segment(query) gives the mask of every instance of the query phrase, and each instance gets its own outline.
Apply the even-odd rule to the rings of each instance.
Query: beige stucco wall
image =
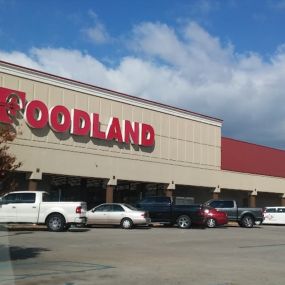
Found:
[[[59,134],[54,132],[48,127],[41,130],[30,129],[21,117],[17,127],[18,135],[17,139],[13,144],[13,150],[23,163],[22,171],[35,172],[38,167],[41,173],[49,173],[108,178],[115,176],[118,179],[167,183],[173,181],[180,184],[191,183],[205,183],[194,173],[220,169],[221,143],[221,123],[193,116],[189,119],[183,114],[172,114],[162,108],[154,110],[136,105],[130,100],[126,103],[118,100],[108,99],[108,93],[105,94],[92,90],[91,94],[83,93],[73,89],[72,83],[69,87],[56,86],[57,82],[41,82],[44,76],[40,76],[35,79],[26,78],[26,75],[30,75],[28,71],[20,74],[9,74],[2,71],[0,75],[0,86],[25,92],[28,101],[37,99],[46,103],[49,108],[56,105],[65,105],[68,109],[77,108],[89,113],[94,112],[100,114],[101,128],[105,130],[110,117],[146,123],[152,125],[155,131],[155,146],[151,148],[146,148],[130,145],[91,139],[87,137],[80,137],[67,134]]]
[[[250,191],[265,192],[285,193],[285,178],[272,177],[268,176],[251,174],[241,173],[229,171],[220,171],[220,188],[240,190]]]
[[[36,99],[43,101],[50,107],[57,105],[63,105],[69,108],[77,108],[85,111],[99,113],[104,131],[110,117],[114,116],[123,119],[151,124],[155,130],[155,147],[150,149],[129,145],[97,140],[92,140],[88,137],[79,137],[55,133],[48,127],[42,130],[34,130],[29,128],[21,117],[17,127],[18,137],[12,146],[12,150],[23,164],[21,170],[33,173],[31,178],[40,178],[42,173],[48,173],[103,178],[109,179],[115,177],[114,182],[118,179],[126,180],[176,184],[210,187],[217,187],[237,190],[285,193],[285,179],[256,175],[238,173],[220,170],[221,159],[221,123],[211,119],[187,114],[183,111],[167,109],[134,99],[122,99],[119,94],[110,93],[77,84],[21,68],[13,67],[0,63],[0,86],[26,92],[28,101]]]

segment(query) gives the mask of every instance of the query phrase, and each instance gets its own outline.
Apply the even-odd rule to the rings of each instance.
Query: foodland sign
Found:
[[[13,124],[13,117],[15,118],[18,112],[24,112],[24,119],[30,128],[37,129],[41,129],[49,125],[54,132],[60,133],[64,133],[68,132],[73,135],[82,136],[88,136],[92,138],[104,140],[114,140],[120,143],[124,143],[138,145],[146,147],[154,146],[155,140],[155,133],[153,127],[148,124],[137,122],[133,122],[126,120],[121,121],[115,117],[110,117],[107,129],[104,131],[100,129],[100,119],[99,114],[95,113],[88,114],[87,112],[79,109],[67,109],[64,105],[59,105],[49,108],[48,108],[44,102],[38,100],[26,101],[26,94],[23,92],[0,87],[0,123]]]

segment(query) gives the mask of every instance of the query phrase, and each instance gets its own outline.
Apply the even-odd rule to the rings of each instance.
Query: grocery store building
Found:
[[[175,197],[183,197],[196,203],[200,203],[213,198],[225,198],[236,199],[242,206],[264,206],[285,204],[285,151],[221,137],[222,120],[131,96],[0,61],[0,125],[12,125],[17,130],[17,137],[11,146],[11,151],[23,164],[16,174],[18,189],[45,190],[62,200],[86,200],[89,208],[102,202],[125,201],[132,203],[145,196],[164,195]],[[1,184],[0,192],[6,191]]]

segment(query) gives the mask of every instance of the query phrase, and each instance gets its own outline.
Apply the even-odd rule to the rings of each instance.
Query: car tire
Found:
[[[46,224],[49,231],[57,232],[61,232],[61,231],[65,230],[66,224],[65,218],[60,214],[51,214],[47,219]]]
[[[255,222],[252,216],[248,215],[246,215],[241,219],[241,223],[242,227],[248,228],[252,228],[255,223]]]
[[[179,228],[185,229],[190,228],[192,223],[190,217],[186,215],[182,215],[178,217],[177,220],[177,224]]]
[[[123,218],[120,224],[122,229],[131,229],[133,226],[133,222],[132,220],[128,218],[124,218],[124,220]]]
[[[217,225],[216,220],[212,218],[208,218],[206,222],[208,228],[215,228]]]

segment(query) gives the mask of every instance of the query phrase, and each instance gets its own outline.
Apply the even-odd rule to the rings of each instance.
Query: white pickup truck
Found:
[[[39,191],[19,191],[15,192],[11,192],[0,197],[0,223],[21,223],[40,224],[44,224],[48,227],[49,231],[53,231],[57,232],[66,230],[73,224],[86,224],[86,212],[87,208],[85,202],[51,202],[47,192]]]

